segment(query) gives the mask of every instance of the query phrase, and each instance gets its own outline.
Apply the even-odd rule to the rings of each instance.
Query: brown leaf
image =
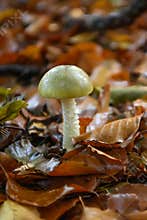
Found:
[[[75,184],[65,185],[61,187],[54,189],[50,190],[39,190],[35,191],[22,186],[16,182],[13,178],[8,177],[8,179],[6,187],[6,192],[10,198],[18,202],[25,204],[41,207],[46,207],[53,203],[64,196],[71,193],[78,192],[86,192],[87,190],[87,189],[81,186],[79,186]]]
[[[48,207],[44,208],[40,208],[41,217],[45,218],[45,220],[54,220],[52,219],[56,220],[60,218],[65,212],[69,210],[76,205],[76,204],[79,200],[76,198],[72,199],[68,199],[60,200],[56,202]]]
[[[110,122],[106,124],[100,128],[96,129],[91,133],[90,138],[91,139],[95,139],[102,142],[111,144],[116,143],[121,143],[122,146],[128,144],[130,139],[134,136],[139,128],[140,122],[142,115],[137,116],[133,117],[118,120]],[[129,141],[124,143],[123,142],[127,140]]]
[[[95,176],[93,175],[87,176],[89,175],[77,176],[54,176],[50,177],[45,175],[38,175],[34,173],[34,175],[30,173],[31,174],[23,175],[15,175],[15,178],[17,182],[28,187],[33,186],[35,187],[36,185],[41,187],[41,189],[47,189],[54,190],[54,189],[62,187],[64,185],[70,185],[72,184],[80,186],[84,188],[88,191],[93,191],[98,183]]]
[[[116,193],[127,194],[129,195],[134,194],[138,200],[138,203],[140,210],[144,210],[147,209],[147,185],[145,184],[133,184],[125,183],[120,185],[115,188],[113,193],[117,195]],[[141,176],[140,177],[141,179]]]
[[[125,215],[123,214],[129,213],[133,211],[138,209],[138,200],[136,195],[132,193],[120,193],[116,194],[111,194],[108,200],[108,208],[117,212],[120,214]]]
[[[10,52],[12,53],[8,52],[6,53],[0,54],[0,63],[1,65],[6,64],[14,63],[17,62],[18,58],[18,53],[16,52]]]
[[[119,144],[106,144],[102,142],[94,141],[96,140],[88,140],[86,141],[82,141],[79,143],[80,145],[88,147],[89,146],[93,147],[100,150],[104,152],[110,156],[111,156],[121,161],[122,163],[122,164],[126,165],[128,161],[128,159],[127,152],[125,148],[121,148]]]
[[[128,220],[146,220],[147,218],[147,210],[143,211],[135,211],[130,213],[125,216],[127,219]]]
[[[0,165],[2,165],[7,172],[11,172],[12,171],[16,168],[18,167],[18,162],[7,154],[3,152],[0,152]],[[0,176],[2,172],[3,174],[3,172],[0,167]]]
[[[70,153],[71,157],[66,157],[66,154],[65,156],[61,164],[60,164],[51,172],[49,172],[49,175],[54,176],[72,176],[79,175],[96,174],[103,175],[101,174],[107,175],[105,174],[112,175],[116,173],[122,169],[122,165],[120,161],[120,160],[117,159],[94,148],[90,147],[84,150],[80,149],[78,153],[76,149],[75,152],[77,153],[71,152]]]

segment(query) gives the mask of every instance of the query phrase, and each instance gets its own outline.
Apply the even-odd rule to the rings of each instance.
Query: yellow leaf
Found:
[[[17,203],[11,200],[6,200],[0,207],[0,220],[44,220],[39,217],[39,213],[35,207],[28,206],[24,206]]]

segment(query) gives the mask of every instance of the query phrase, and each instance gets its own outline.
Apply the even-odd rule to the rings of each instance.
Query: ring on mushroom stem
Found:
[[[79,120],[77,115],[75,98],[85,96],[92,92],[93,88],[92,84],[88,76],[83,70],[76,66],[72,65],[60,65],[53,68],[46,73],[45,74],[42,78],[38,86],[40,95],[47,98],[56,98],[61,100],[62,109],[63,113],[63,147],[67,149],[68,151],[72,149],[73,144],[72,143],[72,138],[78,136],[80,132]]]

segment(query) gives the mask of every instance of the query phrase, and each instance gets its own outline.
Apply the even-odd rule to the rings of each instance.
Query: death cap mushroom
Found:
[[[42,78],[39,84],[39,92],[41,96],[48,98],[55,98],[60,99],[73,98],[85,96],[89,94],[93,89],[93,87],[91,83],[87,74],[80,68],[76,66],[72,65],[60,65],[53,68],[46,73]]]

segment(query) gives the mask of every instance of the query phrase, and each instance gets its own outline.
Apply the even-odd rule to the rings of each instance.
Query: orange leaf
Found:
[[[45,190],[34,190],[24,187],[17,183],[14,179],[7,176],[6,192],[9,197],[14,200],[20,203],[41,207],[46,207],[50,205],[59,199],[68,194],[78,192],[85,192],[89,191],[85,188],[81,186],[74,184],[68,184],[70,185],[65,184],[64,186],[50,190],[51,189]]]
[[[72,64],[77,65],[82,68],[89,73],[90,73],[93,68],[99,64],[99,62],[103,61],[105,58],[110,57],[108,58],[113,58],[113,53],[107,50],[103,50],[101,47],[94,43],[90,42],[83,42],[85,43],[81,43],[74,45],[76,46],[72,46],[68,52],[60,56],[59,57],[55,63],[55,65],[66,64]]]
[[[111,155],[106,154],[101,151],[96,150],[95,148],[89,147],[88,149],[82,150],[78,152],[74,155],[74,154],[70,157],[65,158],[66,156],[65,154],[65,156],[61,164],[60,164],[51,172],[49,172],[49,175],[54,176],[71,176],[80,175],[97,174],[101,175],[103,174],[107,175],[106,174],[112,175],[116,173],[122,169],[122,166],[120,160],[110,156]]]
[[[87,118],[83,117],[81,117],[79,118],[80,124],[80,134],[81,134],[86,132],[86,128],[88,125],[92,120],[91,118],[85,117]]]

